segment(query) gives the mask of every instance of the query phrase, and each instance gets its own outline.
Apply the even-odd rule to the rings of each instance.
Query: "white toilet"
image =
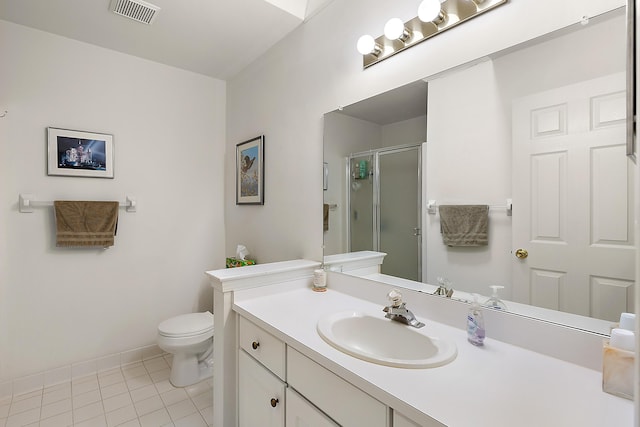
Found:
[[[173,359],[170,376],[170,382],[177,387],[182,387],[194,384],[212,375],[213,371],[213,349],[214,319],[212,313],[208,312],[194,313],[176,316],[161,322],[158,328],[158,337],[157,344],[163,350],[173,355]]]

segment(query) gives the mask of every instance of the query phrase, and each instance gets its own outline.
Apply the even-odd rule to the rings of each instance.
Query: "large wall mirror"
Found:
[[[403,279],[396,282],[430,293],[445,277],[454,291],[452,297],[468,301],[472,293],[490,296],[490,286],[499,286],[507,310],[605,334],[622,313],[634,311],[635,250],[633,233],[635,164],[625,155],[626,28],[624,7],[504,51],[326,114],[324,119],[325,207],[324,256],[370,250],[386,253],[381,275]],[[450,247],[443,243],[438,205],[488,205],[488,245],[475,247]]]

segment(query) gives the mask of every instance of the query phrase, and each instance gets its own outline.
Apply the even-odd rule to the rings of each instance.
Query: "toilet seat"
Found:
[[[168,319],[160,323],[158,327],[159,335],[170,338],[192,337],[202,335],[213,335],[214,324],[213,320],[213,316],[209,311],[202,313],[193,313],[181,315]]]

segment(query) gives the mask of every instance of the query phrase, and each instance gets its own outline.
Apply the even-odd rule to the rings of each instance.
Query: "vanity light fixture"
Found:
[[[385,24],[384,31],[384,36],[390,40],[399,40],[405,43],[409,40],[411,36],[411,32],[405,26],[401,19],[397,18],[392,18]]]
[[[446,17],[441,5],[445,0],[423,0],[420,4],[418,10],[418,18],[423,22],[429,22],[440,23],[444,21]]]
[[[508,2],[510,0],[422,0],[418,8],[418,16],[404,23],[398,18],[391,18],[384,27],[384,34],[374,39],[371,35],[361,36],[357,43],[358,52],[363,55],[363,68],[366,68],[395,54],[443,32],[455,26]]]
[[[378,57],[382,51],[382,47],[378,44],[372,36],[368,35],[364,35],[359,38],[357,45],[357,50],[363,55],[371,54],[373,57]]]

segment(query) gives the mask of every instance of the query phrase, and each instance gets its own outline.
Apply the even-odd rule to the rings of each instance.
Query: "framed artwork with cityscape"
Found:
[[[108,134],[62,129],[50,127],[47,129],[48,151],[48,175],[83,177],[114,178],[113,164],[113,136]]]

